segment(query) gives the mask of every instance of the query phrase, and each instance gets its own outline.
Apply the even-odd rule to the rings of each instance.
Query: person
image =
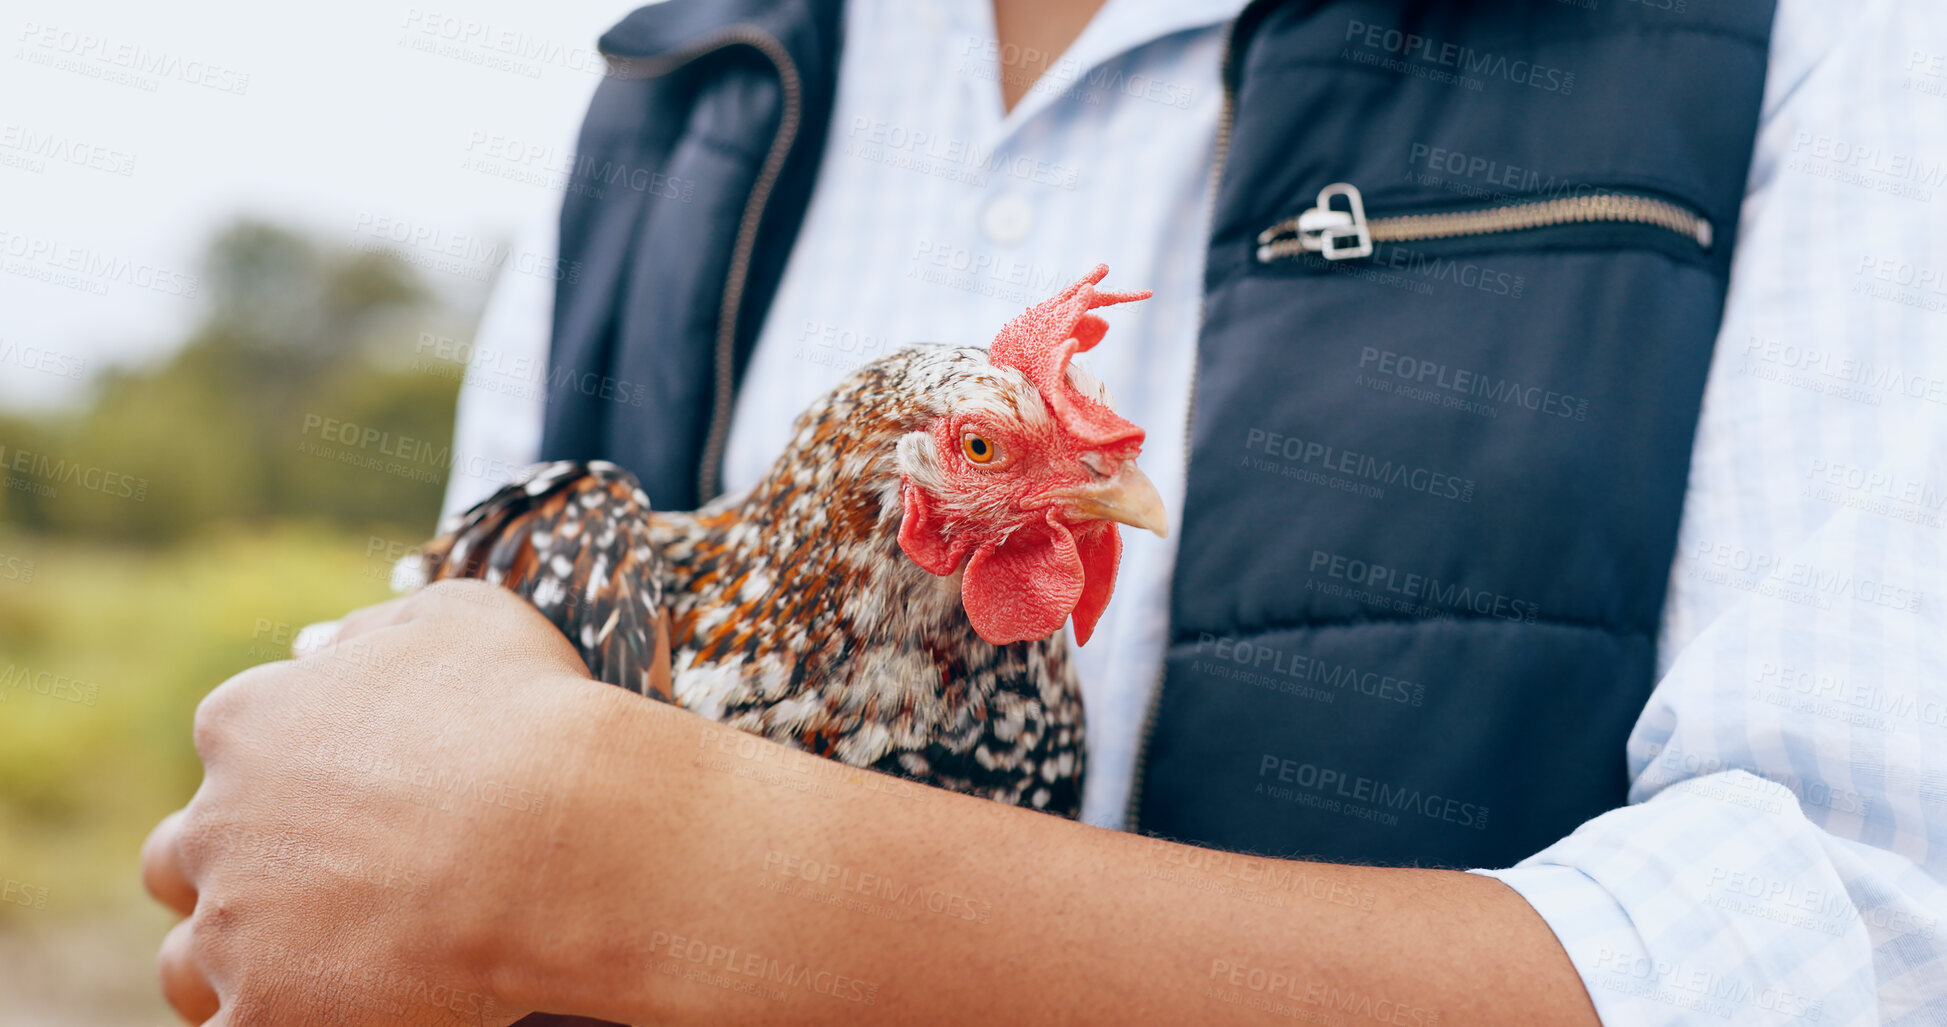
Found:
[[[499,589],[452,582],[352,615],[323,652],[245,672],[213,691],[196,716],[204,786],[144,847],[147,886],[184,917],[159,953],[163,991],[186,1019],[227,1024],[507,1022],[534,1010],[630,1022],[1690,1022],[1921,1023],[1947,1019],[1947,823],[1941,513],[1947,480],[1946,31],[1919,3],[1459,3],[939,3],[677,0],[637,12],[603,39],[615,70],[590,107],[561,214],[554,274],[508,276],[481,343],[547,363],[545,410],[487,386],[463,395],[457,449],[506,457],[616,459],[670,509],[748,485],[781,446],[790,415],[860,362],[906,340],[971,341],[1099,259],[1157,295],[1090,358],[1124,413],[1151,431],[1144,463],[1171,505],[1174,542],[1130,540],[1119,591],[1082,661],[1091,756],[1083,825],[948,793],[897,788],[593,682],[545,620]],[[496,482],[455,478],[450,502],[463,506]]]

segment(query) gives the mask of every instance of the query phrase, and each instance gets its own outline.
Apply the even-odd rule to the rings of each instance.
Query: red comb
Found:
[[[1084,395],[1067,379],[1068,364],[1075,353],[1092,349],[1104,336],[1108,323],[1090,312],[1093,308],[1147,299],[1152,291],[1108,292],[1093,288],[1109,273],[1107,264],[1101,264],[1055,296],[1029,309],[1002,328],[991,347],[990,359],[994,364],[1015,368],[1034,383],[1067,433],[1088,448],[1095,449],[1122,443],[1141,444],[1145,431],[1094,399]]]

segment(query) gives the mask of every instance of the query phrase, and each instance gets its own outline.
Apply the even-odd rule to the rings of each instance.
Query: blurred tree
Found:
[[[443,488],[454,404],[461,369],[428,356],[406,360],[421,330],[468,335],[473,313],[454,310],[423,284],[412,268],[391,254],[342,250],[272,224],[245,220],[216,235],[203,262],[206,309],[197,329],[171,359],[152,369],[116,369],[97,378],[91,400],[80,410],[34,421],[0,418],[0,444],[6,447],[0,503],[7,520],[40,533],[156,543],[179,540],[217,522],[300,518],[360,529],[379,522],[430,529]],[[323,438],[326,425],[357,425],[351,442]]]

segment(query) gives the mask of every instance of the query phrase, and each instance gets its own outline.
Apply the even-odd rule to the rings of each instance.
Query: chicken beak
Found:
[[[1047,495],[1061,502],[1066,510],[1079,518],[1109,520],[1150,531],[1161,537],[1168,537],[1168,520],[1160,495],[1151,481],[1130,459],[1122,462],[1114,475],[1097,482],[1052,491]]]

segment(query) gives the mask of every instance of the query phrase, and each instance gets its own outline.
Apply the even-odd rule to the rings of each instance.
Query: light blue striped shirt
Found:
[[[1516,867],[1488,871],[1526,896],[1563,942],[1606,1023],[1947,1023],[1947,567],[1947,18],[1931,0],[1782,0],[1726,312],[1705,394],[1660,646],[1661,678],[1628,746],[1627,759],[1631,800]],[[1180,525],[1189,373],[1197,328],[1222,34],[1242,0],[1110,1],[1014,111],[1002,112],[998,82],[1021,62],[997,49],[989,0],[856,0],[847,11],[837,104],[817,189],[740,394],[725,463],[728,488],[751,485],[783,445],[793,416],[853,368],[909,340],[983,344],[1004,321],[1106,259],[1112,288],[1155,288],[1140,310],[1109,309],[1110,336],[1087,360],[1148,438],[1142,461]],[[1115,600],[1079,658],[1090,719],[1086,819],[1120,825],[1142,718],[1161,660],[1173,543],[1130,531]],[[463,393],[456,450],[520,465],[538,451],[540,412],[529,391],[499,389],[479,367]],[[508,276],[481,327],[482,350],[544,355],[549,295],[528,276]],[[470,504],[496,483],[455,477],[448,507]]]

